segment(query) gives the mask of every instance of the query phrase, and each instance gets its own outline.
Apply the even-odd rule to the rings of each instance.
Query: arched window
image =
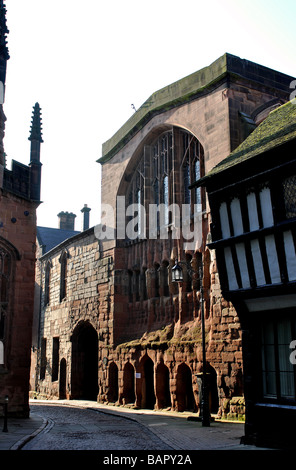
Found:
[[[11,258],[10,254],[5,251],[4,249],[0,248],[0,340],[4,340],[5,336],[5,328],[6,320],[8,312],[9,296],[9,288],[11,268]],[[3,347],[4,350],[4,344]]]
[[[66,297],[67,285],[67,264],[68,254],[65,250],[61,255],[60,260],[59,260],[61,265],[60,276],[60,301],[61,301]]]
[[[182,142],[183,146],[182,153],[183,179],[184,203],[192,205],[191,212],[193,212],[193,204],[197,205],[196,209],[201,211],[201,189],[197,187],[194,191],[194,195],[192,193],[193,190],[189,189],[189,185],[201,178],[202,170],[202,148],[198,140],[192,135],[186,132],[182,132],[183,136]]]
[[[7,347],[7,341],[9,341],[9,331],[10,309],[10,299],[13,294],[13,273],[15,266],[15,260],[20,258],[16,249],[7,241],[1,238],[0,243],[0,364],[5,365],[5,351]]]
[[[167,226],[175,221],[174,209],[176,205],[189,204],[188,214],[192,215],[195,209],[200,212],[202,200],[200,188],[190,189],[190,185],[203,175],[203,150],[201,145],[194,135],[184,130],[175,127],[162,133],[148,145],[146,142],[142,154],[140,154],[137,166],[130,171],[131,180],[126,195],[127,206],[133,208],[127,211],[127,239],[145,238],[146,234],[146,222],[148,225],[150,238],[156,238],[168,233]]]

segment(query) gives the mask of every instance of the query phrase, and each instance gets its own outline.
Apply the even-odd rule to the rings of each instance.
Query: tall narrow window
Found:
[[[46,372],[46,364],[47,360],[46,359],[46,345],[47,343],[46,338],[42,338],[41,343],[40,363],[40,379],[43,380],[44,380]]]
[[[196,159],[194,163],[194,171],[195,181],[199,180],[201,175],[200,172],[200,163],[199,159]],[[202,188],[198,187],[196,188],[195,189],[195,204],[200,205],[201,205],[201,189]]]
[[[164,224],[167,225],[169,224],[169,210],[168,212],[169,204],[169,192],[168,181],[168,177],[166,174],[163,179],[162,198],[164,200],[162,200],[164,207]]]
[[[67,252],[63,252],[60,258],[61,268],[60,273],[60,301],[61,301],[66,297],[67,281],[67,261],[68,255],[67,257]]]
[[[189,161],[187,160],[184,165],[183,169],[184,177],[184,203],[186,204],[190,204],[191,200],[191,193],[189,188],[190,184],[190,170]]]
[[[142,202],[142,198],[141,189],[138,189],[137,192],[137,203],[138,221],[138,236],[140,237],[143,232],[143,219]]]
[[[54,381],[58,380],[59,362],[59,339],[58,337],[54,337],[53,340],[52,359],[52,381]]]
[[[51,267],[49,262],[48,262],[45,269],[45,277],[44,296],[44,306],[46,306],[49,304],[50,290],[50,275]]]
[[[195,188],[195,190],[189,189],[190,184],[200,179],[202,175],[202,163],[201,161],[203,154],[202,148],[198,140],[192,135],[186,132],[183,132],[182,167],[183,165],[183,180],[184,202],[186,204],[191,204],[191,212],[193,212],[193,204],[197,206],[196,208],[198,211],[201,210],[201,206],[202,202],[201,197],[201,188]]]

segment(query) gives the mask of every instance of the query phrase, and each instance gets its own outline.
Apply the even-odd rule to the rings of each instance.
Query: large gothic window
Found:
[[[190,185],[203,175],[203,148],[195,136],[176,127],[159,135],[150,145],[146,145],[136,167],[133,172],[126,199],[127,207],[127,228],[133,230],[127,230],[127,238],[132,239],[145,237],[146,224],[147,220],[145,215],[149,213],[149,230],[154,234],[173,223],[172,204],[178,204],[180,208],[182,204],[189,204],[191,215],[195,209],[200,210],[202,201],[200,189],[189,189]],[[152,205],[155,209],[150,211]]]

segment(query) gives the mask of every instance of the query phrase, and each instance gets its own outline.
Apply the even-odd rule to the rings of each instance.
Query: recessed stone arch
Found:
[[[118,398],[118,368],[115,362],[111,362],[108,368],[108,401],[113,403],[117,402]]]
[[[146,354],[142,358],[139,365],[139,370],[140,376],[137,382],[137,402],[141,408],[154,409],[156,401],[154,382],[154,364],[151,358]]]
[[[124,367],[123,372],[123,389],[122,400],[124,404],[130,403],[134,403],[135,401],[135,370],[133,366],[130,362],[127,362]]]
[[[157,408],[160,409],[167,408],[171,406],[170,385],[170,375],[168,367],[167,367],[162,360],[156,367],[155,373],[156,393],[156,400]]]
[[[92,325],[87,321],[83,321],[75,327],[71,340],[72,340],[72,353],[71,376],[71,398],[80,399],[96,400],[98,391],[98,334]]]
[[[60,362],[59,382],[59,399],[66,399],[67,397],[67,366],[66,359],[64,358],[62,358]]]
[[[192,373],[190,367],[185,363],[183,363],[178,366],[176,378],[176,389],[177,411],[181,412],[186,411],[196,411],[196,404],[194,399],[192,381]]]

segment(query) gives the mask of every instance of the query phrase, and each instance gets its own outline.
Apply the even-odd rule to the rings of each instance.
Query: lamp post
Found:
[[[206,370],[206,353],[205,330],[204,305],[203,275],[203,269],[201,265],[199,268],[200,290],[201,315],[202,329],[202,359],[203,365],[202,388],[201,413],[202,425],[206,427],[206,426],[210,426],[210,412],[209,407],[208,388]]]
[[[7,422],[8,408],[8,397],[6,394],[4,404],[4,421],[3,432],[8,432]]]
[[[202,382],[202,390],[201,411],[202,427],[210,426],[210,414],[208,393],[208,389],[206,371],[206,353],[205,330],[204,303],[203,277],[203,269],[202,264],[199,268],[200,294],[201,311],[202,333],[202,361],[203,365]],[[183,282],[183,272],[182,267],[178,264],[178,260],[176,258],[174,267],[172,269],[172,282]]]

